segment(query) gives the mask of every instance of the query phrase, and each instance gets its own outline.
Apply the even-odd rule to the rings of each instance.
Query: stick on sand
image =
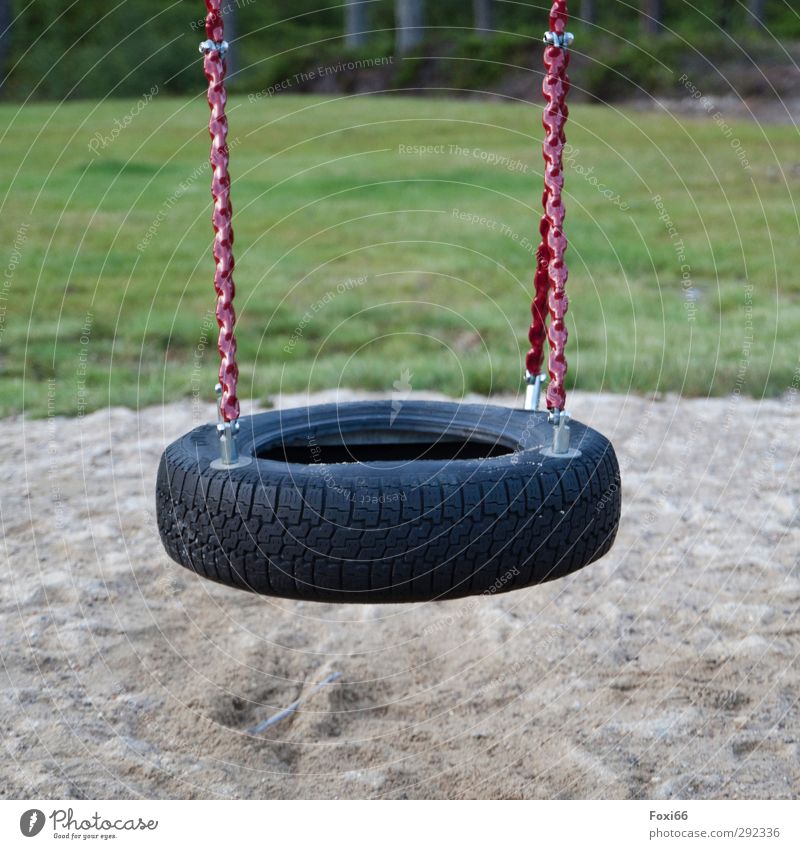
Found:
[[[256,735],[261,733],[291,715],[297,710],[301,703],[341,677],[342,672],[334,672],[329,675],[323,680],[317,684],[306,694],[301,696],[286,708],[251,728],[247,729],[247,733]]]

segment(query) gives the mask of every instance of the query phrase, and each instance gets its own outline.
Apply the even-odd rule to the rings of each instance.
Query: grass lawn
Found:
[[[354,97],[334,100],[288,97],[234,98],[230,104],[242,396],[262,399],[273,392],[343,386],[387,390],[406,373],[412,386],[450,393],[516,391],[520,385],[541,194],[540,109],[492,102]],[[3,276],[0,280],[0,413],[73,414],[109,404],[146,405],[193,394],[211,400],[217,362],[209,316],[213,305],[206,103],[157,97],[143,106],[130,101],[1,106]],[[670,115],[577,105],[570,116],[566,193],[570,270],[570,386],[618,392],[672,390],[690,394],[780,394],[797,381],[800,322],[800,237],[793,192],[800,188],[798,133],[791,127],[739,123],[728,131],[709,117],[679,121]]]

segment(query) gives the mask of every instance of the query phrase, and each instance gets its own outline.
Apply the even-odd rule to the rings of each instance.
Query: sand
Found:
[[[613,438],[623,471],[624,513],[616,547],[605,559],[561,581],[524,591],[434,605],[380,606],[314,605],[257,597],[204,581],[169,561],[160,548],[153,512],[154,476],[163,445],[211,414],[189,402],[141,411],[109,409],[78,419],[0,421],[4,450],[0,465],[0,647],[3,663],[0,691],[5,752],[0,769],[0,796],[16,798],[309,798],[558,798],[795,797],[800,795],[800,620],[800,531],[798,457],[800,405],[795,391],[781,400],[644,398],[577,394],[570,399],[573,413]],[[304,696],[301,707],[255,739],[246,730]],[[336,672],[340,680],[311,693],[313,686]],[[276,401],[290,407],[302,399],[287,397]]]

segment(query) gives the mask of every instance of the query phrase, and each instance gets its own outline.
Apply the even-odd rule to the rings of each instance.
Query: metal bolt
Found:
[[[222,413],[222,386],[218,383],[215,387],[215,391],[218,400],[217,407],[217,430],[220,441],[220,458],[217,462],[220,467],[230,467],[239,465],[240,461],[236,439],[239,429],[239,421],[226,422]]]
[[[543,39],[544,43],[564,49],[568,49],[574,41],[574,34],[567,32],[561,34],[550,31],[544,33]]]
[[[218,51],[222,58],[228,50],[229,45],[227,41],[216,42],[212,40],[206,40],[199,45],[199,52],[206,53],[214,51]]]
[[[553,427],[553,434],[552,453],[559,455],[568,454],[570,450],[570,431],[569,424],[570,416],[566,411],[553,410],[550,417]]]
[[[538,411],[540,403],[542,385],[547,378],[547,373],[541,373],[535,376],[526,371],[526,379],[527,385],[524,406],[525,411]]]

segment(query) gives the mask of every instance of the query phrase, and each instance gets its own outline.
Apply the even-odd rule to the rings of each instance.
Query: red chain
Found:
[[[204,70],[208,83],[208,101],[211,111],[209,131],[212,140],[210,158],[212,173],[211,191],[214,204],[212,219],[214,234],[213,252],[215,263],[214,284],[217,296],[216,315],[219,328],[218,348],[221,358],[219,379],[222,389],[221,411],[225,421],[235,421],[239,415],[239,402],[236,394],[238,374],[234,329],[236,318],[233,303],[235,288],[233,277],[234,264],[233,249],[232,208],[230,200],[229,152],[227,144],[228,125],[225,110],[227,96],[224,82],[226,67],[223,49],[204,49]],[[225,38],[219,0],[205,0],[208,13],[205,24],[207,38],[220,46]]]
[[[568,273],[564,257],[567,241],[563,231],[565,212],[561,197],[563,182],[562,154],[565,143],[564,126],[569,115],[565,100],[570,87],[568,75],[569,53],[567,48],[548,44],[544,52],[545,77],[542,88],[547,103],[543,115],[543,125],[546,133],[543,145],[543,156],[545,161],[543,202],[544,214],[540,223],[541,243],[536,253],[535,294],[532,306],[533,320],[529,330],[531,348],[526,357],[526,369],[534,377],[541,372],[545,332],[550,346],[548,368],[550,379],[547,391],[547,408],[563,410],[566,400],[564,384],[567,368],[565,349],[568,334],[565,324],[568,301],[565,289]],[[555,0],[550,13],[550,31],[560,38],[565,35],[568,17],[566,0]],[[550,324],[546,326],[546,309],[550,315]]]

